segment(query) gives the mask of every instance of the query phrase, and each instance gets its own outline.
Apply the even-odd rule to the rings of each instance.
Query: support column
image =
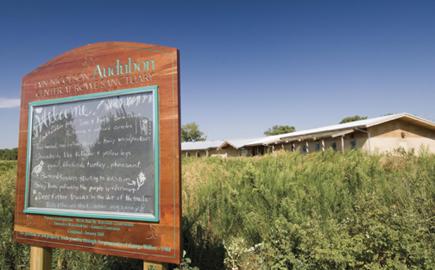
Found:
[[[41,247],[31,246],[30,255],[30,270],[50,270],[51,268],[52,252],[51,248],[45,248]]]
[[[344,136],[341,136],[341,152],[344,153]]]

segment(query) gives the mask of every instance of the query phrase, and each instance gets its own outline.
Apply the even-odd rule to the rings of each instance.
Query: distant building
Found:
[[[199,141],[197,142],[183,142],[182,145],[182,151],[183,155],[188,156],[193,156],[197,157],[208,156],[214,155],[214,154],[219,152],[220,154],[220,148],[224,141]],[[228,154],[227,153],[222,151],[222,156],[227,156]]]
[[[182,144],[182,151],[184,155],[207,156],[251,156],[260,155],[280,150],[289,151],[297,151],[303,153],[308,153],[318,151],[324,151],[329,148],[338,151],[343,151],[354,149],[361,149],[369,153],[379,153],[392,152],[398,149],[419,152],[424,149],[431,153],[435,153],[435,123],[407,113],[401,113],[346,123],[299,131],[283,134],[253,139],[233,140],[228,140],[209,142],[194,142]]]
[[[251,156],[263,154],[266,148],[264,144],[262,144],[260,139],[241,139],[239,140],[204,141],[192,142],[186,142],[182,143],[182,151],[183,155],[188,156],[202,157],[205,156],[218,156],[222,157],[235,156]]]

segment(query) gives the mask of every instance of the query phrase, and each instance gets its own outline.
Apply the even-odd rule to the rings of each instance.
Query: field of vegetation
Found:
[[[416,156],[404,153],[391,156],[370,156],[357,151],[342,154],[331,151],[306,155],[295,153],[282,153],[251,158],[189,158],[183,160],[183,233],[186,258],[183,269],[199,268],[204,270],[225,269],[231,270],[276,269],[435,269],[435,155]],[[14,243],[11,238],[13,216],[16,169],[15,162],[0,160],[0,269],[28,269],[28,248]],[[55,250],[52,269],[141,269],[139,261],[61,250]]]

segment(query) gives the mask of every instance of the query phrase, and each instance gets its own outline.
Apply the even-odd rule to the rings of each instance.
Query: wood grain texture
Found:
[[[22,81],[19,135],[18,166],[14,237],[18,242],[47,247],[73,249],[104,254],[136,258],[156,262],[179,263],[181,246],[180,223],[181,223],[180,134],[179,54],[177,49],[163,46],[123,42],[105,42],[88,45],[69,51],[34,70],[24,77]],[[119,222],[120,231],[106,231],[104,236],[86,236],[86,241],[74,239],[78,237],[68,232],[69,227],[56,225],[56,220],[43,215],[23,214],[24,207],[28,119],[28,102],[116,90],[141,87],[157,84],[159,97],[160,183],[160,221],[156,223],[125,221]],[[153,60],[156,67],[145,72],[137,71],[126,74],[113,74],[103,78],[94,72],[96,65],[111,66],[118,60],[122,63],[127,63],[131,59],[137,62]],[[81,222],[72,217],[72,223]],[[106,221],[94,219],[92,222]],[[81,220],[91,220],[82,217]]]
[[[32,246],[30,252],[30,270],[51,270],[52,250],[49,248],[47,248]]]

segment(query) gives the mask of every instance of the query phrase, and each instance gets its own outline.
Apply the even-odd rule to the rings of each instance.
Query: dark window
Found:
[[[337,150],[337,144],[338,143],[334,142],[331,144],[331,148],[335,151]]]
[[[357,144],[356,139],[352,139],[350,142],[351,146],[351,149],[356,149]]]
[[[321,150],[321,146],[320,142],[316,142],[316,143],[315,147],[316,151],[320,151]]]

